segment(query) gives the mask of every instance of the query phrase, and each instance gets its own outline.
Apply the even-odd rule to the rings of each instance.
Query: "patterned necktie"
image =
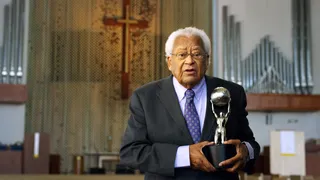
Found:
[[[189,131],[193,139],[194,143],[198,143],[200,140],[201,132],[200,128],[200,124],[199,117],[194,104],[194,98],[195,94],[193,90],[189,90],[189,88],[185,93],[186,100],[184,114],[185,120],[186,120]]]

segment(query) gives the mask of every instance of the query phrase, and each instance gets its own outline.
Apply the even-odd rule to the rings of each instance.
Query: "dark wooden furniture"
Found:
[[[60,174],[60,167],[61,159],[59,154],[51,154],[49,160],[50,158],[49,167],[49,173],[52,174]]]
[[[0,151],[0,174],[20,174],[22,173],[22,169],[21,165],[22,161],[22,151],[4,150],[6,151]]]
[[[306,144],[306,173],[307,175],[311,175],[315,177],[320,177],[320,173],[319,169],[320,165],[320,145],[312,144]]]
[[[26,102],[27,100],[27,87],[26,85],[18,84],[0,84],[0,104],[22,104]]]
[[[266,111],[266,112],[270,111],[295,112],[299,112],[316,111],[320,110],[320,95],[306,95],[284,94],[256,94],[248,93],[247,96],[247,110],[250,111]]]
[[[23,173],[26,174],[49,174],[49,167],[50,147],[50,139],[48,134],[46,133],[40,133],[39,156],[38,158],[34,157],[34,133],[26,133],[24,138],[23,163],[22,168],[23,166]]]

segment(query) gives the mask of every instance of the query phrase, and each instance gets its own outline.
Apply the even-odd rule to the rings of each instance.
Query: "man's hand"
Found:
[[[202,142],[195,144],[189,146],[190,160],[191,168],[201,170],[207,172],[214,172],[215,170],[215,169],[211,163],[207,160],[202,151],[202,148],[208,145],[210,145],[215,144],[212,142],[211,142],[206,141]]]
[[[224,144],[232,144],[236,146],[236,150],[237,154],[235,156],[220,163],[219,166],[226,166],[230,164],[233,164],[233,167],[226,169],[226,171],[231,172],[236,172],[244,168],[247,160],[248,154],[248,150],[245,144],[241,143],[241,141],[237,139],[234,139],[226,141],[225,140]]]

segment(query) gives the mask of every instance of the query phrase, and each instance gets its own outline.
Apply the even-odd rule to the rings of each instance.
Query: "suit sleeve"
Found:
[[[138,94],[134,92],[131,98],[130,105],[129,105],[131,114],[128,121],[128,125],[125,132],[122,140],[122,144],[120,150],[120,163],[128,166],[135,169],[138,169],[144,172],[148,172],[157,174],[165,176],[174,176],[174,169],[175,161],[178,145],[162,143],[155,143],[149,140],[148,137],[147,122],[145,118],[145,110],[141,102],[141,99]]]
[[[253,133],[249,125],[249,123],[247,117],[248,113],[246,110],[247,103],[246,94],[243,88],[241,86],[241,90],[240,109],[239,119],[240,121],[239,125],[240,127],[238,132],[238,136],[239,138],[242,142],[245,141],[249,143],[253,149],[253,152],[254,158],[248,161],[245,168],[244,167],[244,171],[248,173],[252,173],[255,161],[258,159],[260,152],[260,146],[256,141],[254,137]]]

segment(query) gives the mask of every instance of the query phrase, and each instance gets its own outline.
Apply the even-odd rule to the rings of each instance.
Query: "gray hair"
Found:
[[[197,36],[201,38],[203,43],[204,43],[204,49],[206,53],[210,56],[211,54],[211,42],[209,38],[206,33],[202,30],[194,27],[187,27],[185,28],[176,30],[170,34],[165,44],[165,51],[166,57],[170,57],[173,50],[173,45],[176,38],[180,36],[186,36],[188,37],[193,36]]]

